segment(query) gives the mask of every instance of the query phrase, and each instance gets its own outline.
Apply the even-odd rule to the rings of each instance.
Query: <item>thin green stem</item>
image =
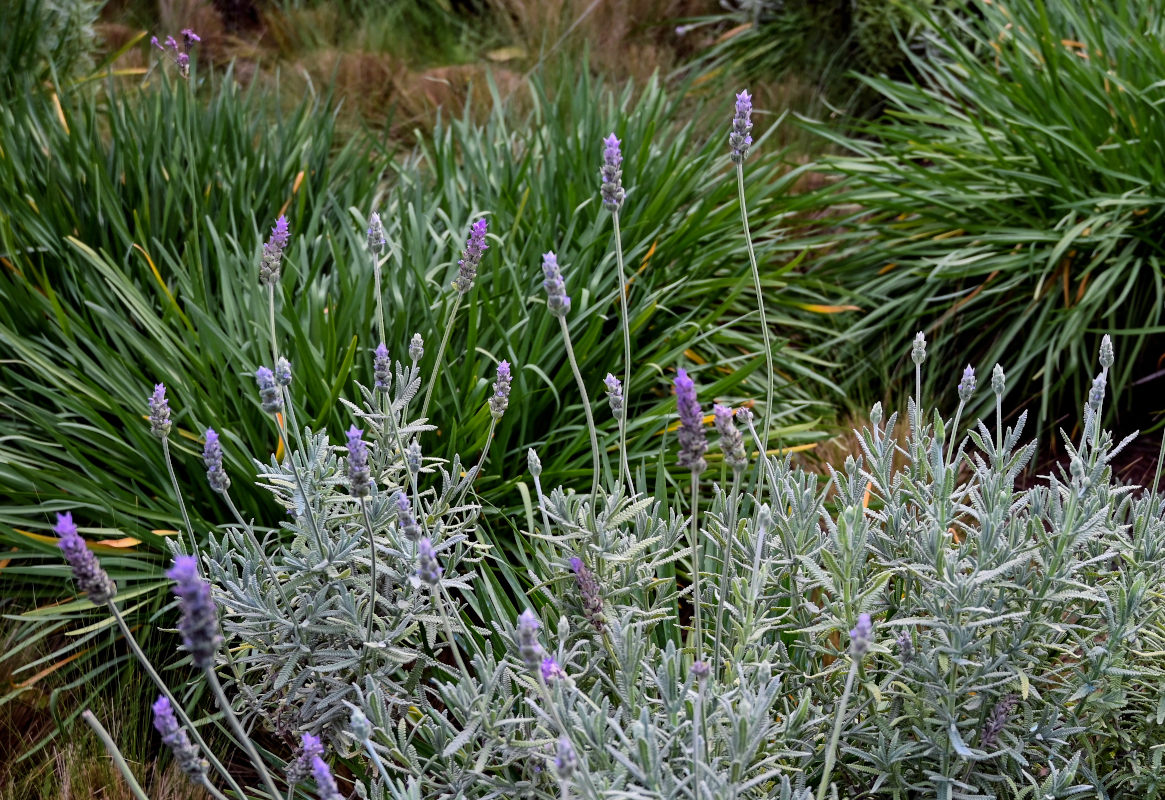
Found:
[[[372,641],[378,594],[376,543],[366,497],[360,497],[360,504],[365,527],[368,534],[370,550],[370,594],[366,641],[371,643]]]
[[[453,629],[438,586],[434,588],[431,599],[442,621],[451,651],[462,676],[466,681],[470,681],[470,674],[464,663],[454,636]]]
[[[84,720],[101,740],[106,750],[109,754],[117,768],[124,778],[131,792],[137,800],[150,800],[130,770],[117,746],[110,735],[91,711],[87,709],[81,714]]]
[[[137,642],[120,611],[112,599],[107,602],[107,606],[119,627],[125,641],[149,677],[165,697],[211,765],[227,782],[231,788],[240,798],[244,796],[242,789],[212,752],[186,712],[155,669]]]
[[[997,454],[1001,452],[1002,448],[1002,435],[1003,433],[1001,417],[1001,395],[997,394],[996,413],[996,450]]]
[[[691,507],[690,544],[692,552],[692,601],[694,614],[695,648],[695,660],[703,660],[702,598],[700,577],[701,573],[701,552],[699,538],[698,516],[699,504],[699,473],[695,470],[691,471],[691,492],[692,502]]]
[[[763,452],[767,459],[769,436],[772,423],[772,415],[775,371],[769,330],[763,295],[763,290],[749,226],[744,185],[743,161],[737,164],[737,174],[738,194],[742,220],[749,259],[752,272],[757,300],[766,359],[767,378],[765,416],[763,422]]]
[[[478,477],[483,466],[491,444],[496,427],[498,417],[491,414],[491,419],[487,435],[486,443],[472,472],[467,474],[467,481],[465,486],[459,496],[456,505],[460,505],[464,500],[469,490]]]
[[[422,405],[420,416],[426,418],[432,394],[439,372],[442,360],[450,338],[457,312],[462,300],[463,295],[459,292],[455,297],[436,356]]]
[[[1163,460],[1165,460],[1165,429],[1163,429],[1161,442],[1155,471],[1153,484],[1151,490],[1154,493],[1158,492]]]
[[[700,789],[699,768],[703,760],[703,755],[701,746],[702,740],[701,735],[703,724],[703,686],[701,681],[697,681],[697,695],[694,712],[692,739],[692,766],[693,788],[693,800],[700,800]]]
[[[374,283],[377,314],[376,322],[377,322],[380,343],[385,343],[385,327],[382,303],[381,274],[380,258],[377,253],[370,251],[373,263],[374,271]]]
[[[947,433],[948,439],[946,462],[949,466],[953,455],[953,451],[955,442],[958,437],[958,427],[965,402],[960,400],[951,428]]]
[[[272,359],[272,368],[273,370],[278,359],[278,352],[276,326],[275,319],[275,286],[273,282],[268,285],[268,306],[269,330],[271,339]]]
[[[628,464],[626,440],[627,428],[627,410],[630,394],[631,356],[629,326],[628,296],[630,289],[630,284],[626,277],[621,239],[619,212],[615,210],[612,215],[616,254],[619,272],[619,295],[623,323],[622,328],[624,344],[624,369],[623,384],[624,400],[621,407],[619,423],[619,450],[621,466],[621,474],[626,474],[628,481],[628,493],[633,495],[634,489]]]
[[[239,740],[241,745],[254,765],[269,795],[272,800],[280,796],[272,778],[257,750],[249,737],[244,730],[225,694],[213,667],[208,667],[203,670],[207,680],[213,692],[227,722]]]
[[[287,423],[283,422],[276,416],[277,430],[283,438],[285,446],[288,450],[287,456],[291,464],[291,469],[304,504],[304,512],[321,553],[325,552],[323,538],[317,525],[305,487],[294,460],[293,454],[290,450],[290,445],[287,433]],[[300,451],[304,452],[301,444]]]
[[[427,516],[421,504],[417,476],[406,466],[406,472],[413,497],[413,504],[418,513],[418,519],[422,527],[425,536],[429,536]],[[395,404],[385,397],[387,409],[385,415],[389,422],[400,457],[404,459],[405,448],[396,419]]]
[[[721,556],[721,580],[719,589],[714,633],[713,674],[719,676],[721,667],[721,644],[724,613],[727,595],[731,586],[733,567],[733,546],[735,542],[736,512],[741,470],[734,470],[730,492],[727,499],[728,508],[727,523],[724,533],[724,543]]]
[[[591,493],[592,505],[596,502],[598,492],[600,471],[600,453],[593,416],[588,394],[574,353],[568,328],[564,317],[560,315],[559,320],[565,345],[567,356],[581,396],[591,442],[592,452],[592,467],[593,471]],[[624,413],[625,415],[626,402],[624,402]]]
[[[216,800],[228,800],[225,795],[216,788],[204,776],[197,782]]]
[[[824,800],[829,783],[829,779],[835,762],[837,746],[840,738],[842,726],[853,684],[858,668],[859,662],[856,657],[851,660],[851,664],[844,687],[843,694],[839,703],[830,740],[827,748],[825,762],[822,777],[816,796],[816,800]]]
[[[162,441],[164,456],[171,481],[191,545],[191,554],[197,556],[198,552],[197,540],[188,514],[172,463],[167,436]],[[201,575],[201,563],[198,559],[198,570]]]
[[[391,785],[391,779],[382,761],[370,740],[364,740],[362,743],[384,781],[385,786]]]

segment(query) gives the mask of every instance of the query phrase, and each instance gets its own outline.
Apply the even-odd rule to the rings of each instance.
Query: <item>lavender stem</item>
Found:
[[[443,356],[449,341],[458,309],[463,295],[459,292],[455,297],[436,356],[421,409],[421,417],[426,418],[429,405]]]
[[[600,453],[593,416],[590,405],[589,397],[572,347],[569,331],[564,317],[559,317],[568,359],[580,393],[586,418],[592,451],[592,477],[591,498],[592,506],[596,501],[599,485],[600,465]]]
[[[630,285],[626,279],[620,227],[619,210],[612,211],[616,255],[619,271],[619,293],[623,324],[622,328],[624,344],[624,379],[623,384],[625,396],[620,412],[619,429],[619,451],[621,463],[621,473],[626,475],[628,482],[628,493],[633,495],[634,489],[629,468],[626,445],[627,407],[630,388],[631,355],[630,346],[628,300]]]
[[[128,767],[120,751],[110,735],[90,709],[86,709],[81,715],[84,720],[96,734],[102,742],[118,770],[124,778],[131,792],[137,800],[150,800]]]

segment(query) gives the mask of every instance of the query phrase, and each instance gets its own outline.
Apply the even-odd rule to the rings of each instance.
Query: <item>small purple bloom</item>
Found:
[[[495,419],[500,419],[508,407],[512,379],[509,361],[503,360],[498,363],[493,395],[489,401],[491,412]]]
[[[958,386],[958,394],[960,401],[964,403],[968,402],[973,394],[976,387],[976,379],[974,369],[969,365],[965,368]]]
[[[259,271],[259,283],[268,286],[275,284],[280,279],[282,257],[290,239],[290,232],[286,217],[281,215],[276,222],[267,241],[264,245]]]
[[[323,756],[324,748],[319,738],[305,732],[301,738],[301,744],[297,757],[288,766],[286,776],[289,784],[296,784],[306,779],[312,773],[312,761]]]
[[[691,674],[696,680],[701,687],[705,684],[710,674],[710,666],[706,661],[698,660],[692,664],[691,670]]]
[[[421,538],[418,547],[418,564],[417,579],[422,583],[435,587],[439,582],[443,569],[437,561],[436,554],[429,538]]]
[[[367,445],[362,438],[363,431],[352,425],[346,434],[348,439],[347,446],[348,452],[347,467],[350,495],[359,498],[367,497],[371,489],[371,479],[368,461],[368,452]]]
[[[566,292],[565,285],[560,268],[557,262],[556,255],[552,252],[548,252],[543,255],[543,263],[542,268],[545,276],[543,287],[547,294],[547,305],[552,314],[563,318],[570,309],[571,301]]]
[[[164,384],[159,383],[155,385],[153,393],[148,401],[151,432],[154,436],[160,439],[167,438],[172,426],[168,401],[165,395],[166,391]]]
[[[337,785],[328,765],[317,755],[312,760],[312,773],[320,800],[343,800],[343,796],[339,791]]]
[[[584,614],[595,630],[601,633],[604,629],[605,617],[603,613],[603,601],[600,587],[594,575],[579,557],[575,556],[570,559],[570,566],[576,577],[576,581],[581,597]]]
[[[694,383],[685,370],[680,368],[674,381],[680,425],[677,435],[680,443],[679,465],[688,468],[697,473],[702,472],[706,467],[704,456],[707,449],[706,435],[703,426],[703,414],[698,401]]]
[[[181,31],[187,49],[193,43],[197,43],[201,42],[201,38],[190,28],[186,28]]]
[[[200,669],[213,668],[216,652],[222,640],[218,630],[217,610],[212,598],[210,585],[199,576],[196,556],[180,555],[175,558],[172,568],[165,575],[175,582],[174,592],[179,601],[180,617],[178,629],[182,636],[185,649],[190,653],[193,664]]]
[[[413,513],[410,501],[404,491],[398,491],[396,497],[398,526],[406,539],[416,542],[421,538],[422,531]]]
[[[208,482],[212,489],[221,493],[227,492],[230,486],[230,479],[223,467],[223,453],[219,437],[215,429],[209,428],[205,431],[205,441],[203,459],[207,472]]]
[[[459,293],[464,294],[468,293],[473,283],[485,251],[489,247],[486,243],[487,221],[483,218],[473,224],[463,252],[461,258],[458,262],[459,272],[457,277],[453,282],[453,286]]]
[[[570,741],[566,736],[562,736],[559,740],[557,750],[557,754],[555,760],[555,770],[559,779],[565,781],[569,779],[578,766],[578,758]]]
[[[750,134],[753,126],[751,121],[752,105],[752,99],[747,91],[743,91],[736,96],[735,113],[733,119],[729,142],[732,149],[731,159],[736,164],[742,163],[752,145],[753,140]]]
[[[154,727],[161,735],[163,741],[172,752],[181,770],[195,783],[202,783],[209,766],[197,747],[192,744],[185,729],[179,725],[170,702],[164,695],[160,695],[152,706]]]
[[[83,593],[96,605],[103,605],[113,598],[117,591],[115,583],[101,567],[97,558],[79,534],[70,512],[58,514],[54,531],[59,538],[58,545],[71,568],[74,582],[78,590]]]
[[[620,380],[612,374],[608,373],[604,380],[605,388],[608,400],[612,413],[616,419],[621,419],[624,403],[623,388]]]
[[[542,660],[540,669],[542,678],[545,683],[550,684],[559,679],[567,677],[565,672],[561,668],[553,656],[547,656]]]
[[[736,426],[734,420],[734,410],[719,404],[713,406],[714,423],[720,435],[720,444],[726,463],[736,472],[742,471],[747,464],[747,456],[741,432]]]
[[[540,668],[544,650],[538,640],[538,631],[540,627],[540,623],[536,615],[531,610],[527,609],[519,617],[516,634],[516,638],[520,657],[529,669],[536,670]]]
[[[269,413],[278,413],[283,407],[282,394],[276,382],[274,373],[268,367],[262,366],[255,371],[255,378],[259,389],[261,409]]]
[[[618,212],[622,206],[625,196],[621,178],[622,174],[621,166],[622,160],[619,140],[612,132],[603,142],[604,147],[603,156],[603,164],[600,170],[601,185],[600,190],[601,199],[605,207],[612,212]]]
[[[983,729],[980,742],[981,749],[990,750],[996,746],[999,736],[1004,729],[1019,698],[1016,694],[1010,693],[1001,698],[993,708]]]
[[[1099,412],[1104,398],[1106,386],[1106,371],[1103,371],[1095,377],[1088,395],[1088,405],[1092,408],[1093,412]]]
[[[382,341],[376,349],[374,353],[374,388],[378,391],[385,393],[389,391],[391,380],[391,364],[390,357],[385,345]]]
[[[369,223],[367,233],[369,250],[375,255],[379,255],[385,248],[387,244],[381,220],[378,213],[374,212],[369,216]]]
[[[853,657],[860,658],[869,648],[873,641],[873,624],[869,613],[860,613],[855,628],[850,630],[851,644],[850,650]]]
[[[275,379],[277,384],[283,387],[289,386],[292,382],[293,377],[291,363],[285,358],[280,356],[276,362],[274,372]]]

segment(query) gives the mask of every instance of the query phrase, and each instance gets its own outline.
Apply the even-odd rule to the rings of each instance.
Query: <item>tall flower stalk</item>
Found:
[[[841,699],[838,703],[833,728],[826,752],[822,776],[816,796],[816,800],[824,800],[826,795],[846,712],[854,681],[863,657],[873,642],[873,624],[869,614],[863,613],[858,616],[857,624],[850,632],[850,651],[851,661]]]
[[[581,397],[592,449],[592,474],[591,499],[597,497],[601,469],[600,452],[594,420],[588,393],[577,362],[565,317],[570,307],[570,298],[566,293],[565,286],[555,253],[548,252],[543,255],[544,288],[547,293],[547,305],[552,314],[558,318],[568,359]],[[623,452],[623,443],[620,442],[620,452]]]
[[[601,183],[600,194],[604,207],[610,211],[612,216],[614,243],[619,274],[618,291],[620,302],[624,348],[624,375],[622,385],[626,391],[630,391],[631,352],[630,347],[628,300],[630,285],[627,280],[621,238],[620,213],[625,197],[625,192],[622,185],[622,158],[619,140],[613,132],[604,141],[603,162],[600,172]],[[629,491],[634,491],[630,481],[626,442],[627,420],[626,400],[620,405],[618,418],[619,438],[620,475],[626,475],[629,482]]]
[[[153,393],[148,401],[151,433],[161,441],[168,474],[170,478],[190,542],[191,552],[196,554],[198,549],[197,538],[191,523],[177,479],[171,456],[168,439],[172,426],[165,385],[160,383],[155,385]]]
[[[680,368],[674,382],[680,426],[677,434],[680,444],[678,464],[691,470],[691,520],[689,536],[692,559],[692,596],[695,638],[694,647],[697,660],[703,661],[703,642],[701,576],[701,551],[698,522],[699,512],[699,477],[706,467],[704,455],[707,449],[706,435],[703,426],[703,417],[694,383],[685,370]]]
[[[445,326],[445,331],[439,346],[426,392],[421,408],[421,417],[427,417],[428,408],[444,354],[448,344],[458,309],[463,298],[471,289],[485,251],[489,247],[486,243],[487,221],[483,218],[473,224],[460,260],[458,262],[459,272],[452,285],[457,292]]]
[[[756,293],[766,364],[766,387],[765,414],[762,424],[762,457],[767,457],[772,418],[775,370],[771,340],[758,265],[751,236],[745,195],[743,163],[752,145],[751,128],[752,98],[746,90],[736,95],[736,105],[729,141],[732,150],[731,157],[736,166],[738,194],[746,245]]]

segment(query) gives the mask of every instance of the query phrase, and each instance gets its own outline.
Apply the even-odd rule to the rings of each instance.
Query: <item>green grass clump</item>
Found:
[[[909,366],[894,357],[920,327],[939,341],[942,357],[988,370],[995,361],[1009,361],[1021,392],[1040,395],[1041,421],[1082,400],[1087,383],[1073,378],[1103,331],[1110,331],[1128,357],[1114,377],[1118,393],[1135,371],[1146,371],[1148,336],[1161,332],[1161,266],[1165,205],[1160,189],[1165,179],[1163,93],[1165,20],[1156,4],[1144,2],[1047,3],[1038,0],[1003,3],[974,2],[963,12],[921,12],[928,40],[923,54],[907,53],[915,81],[863,78],[887,103],[884,117],[860,126],[857,136],[840,135],[823,122],[812,127],[844,152],[813,167],[841,181],[802,200],[807,229],[821,247],[812,267],[819,278],[849,287],[865,314],[847,323],[834,344],[845,342],[846,388],[862,394]]]

